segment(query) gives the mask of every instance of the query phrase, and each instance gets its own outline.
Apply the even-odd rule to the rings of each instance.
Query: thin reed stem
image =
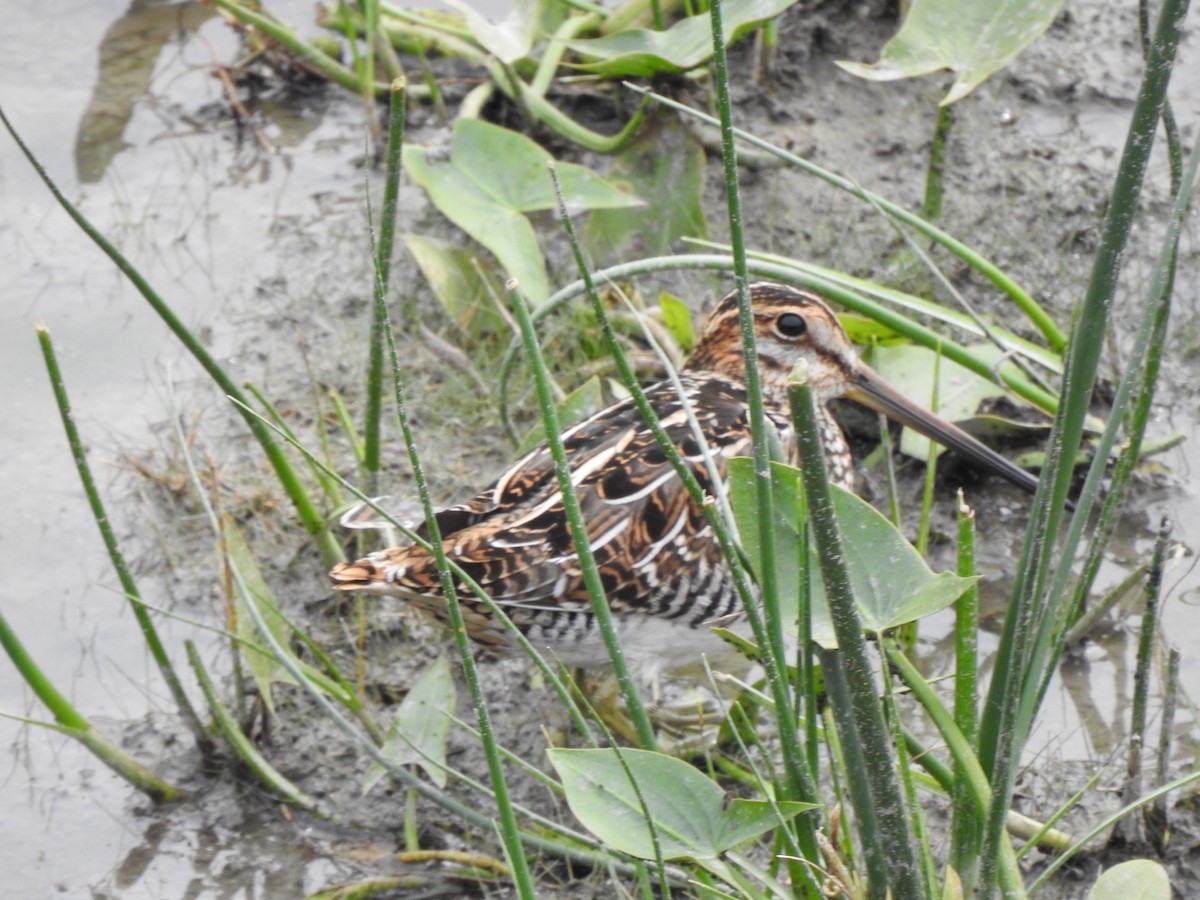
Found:
[[[923,218],[930,223],[941,220],[948,144],[954,121],[954,110],[952,105],[940,105],[937,110],[935,125],[931,141],[924,196],[921,213]]]
[[[711,0],[709,11],[712,31],[713,62],[719,114],[725,191],[733,261],[733,274],[737,297],[751,432],[759,538],[761,571],[757,572],[764,628],[753,626],[757,617],[747,610],[763,655],[783,747],[786,798],[816,803],[817,795],[806,768],[793,715],[795,702],[783,673],[782,624],[780,613],[780,593],[775,556],[770,440],[757,362],[753,313],[751,307],[731,99],[721,0]],[[819,858],[814,834],[807,819],[801,821],[797,836],[803,856],[811,861]],[[792,866],[793,878],[813,889],[812,873],[805,867]]]
[[[109,557],[148,649],[176,704],[181,715],[201,750],[208,753],[212,743],[182,685],[147,609],[142,605],[139,592],[120,548],[88,463],[86,452],[72,414],[68,395],[49,331],[44,325],[37,324],[37,333],[45,364],[67,440],[82,486]]]
[[[514,280],[506,286],[510,293],[510,307],[517,322],[534,377],[548,445],[552,458],[565,516],[597,625],[609,655],[620,690],[627,704],[629,717],[637,733],[639,742],[644,749],[653,750],[656,746],[655,734],[625,660],[617,635],[605,592],[591,548],[589,534],[572,478],[572,470],[563,443],[549,375],[529,311]]]
[[[1160,521],[1146,585],[1139,633],[1133,684],[1134,688],[1130,708],[1130,736],[1140,749],[1145,746],[1150,688],[1151,670],[1155,660],[1158,637],[1162,581],[1167,550],[1171,534],[1171,522],[1164,516]]]
[[[395,341],[384,301],[381,295],[376,301],[377,314],[385,323],[384,331],[392,374],[397,418],[403,434],[415,483],[424,512],[430,550],[434,558],[454,637],[477,721],[500,820],[500,832],[519,896],[526,900],[531,900],[535,897],[532,879],[508,790],[499,752],[492,728],[486,700],[474,661],[474,651],[471,645],[454,581],[442,540],[440,526],[433,507],[408,415],[405,391]]]
[[[966,741],[973,743],[977,732],[979,595],[975,566],[975,512],[967,504],[960,488],[957,505],[957,575],[973,581],[955,603],[955,659],[954,720]],[[968,791],[965,774],[958,765],[952,790],[952,815],[950,863],[968,886],[973,881],[980,819]]]
[[[369,495],[379,494],[379,479],[382,449],[382,400],[384,389],[384,329],[389,327],[388,319],[379,312],[385,311],[393,253],[401,171],[401,160],[406,114],[406,80],[400,77],[392,82],[384,191],[378,240],[375,247],[373,284],[375,296],[370,332],[365,417],[364,421],[362,466]],[[414,325],[415,310],[410,305],[405,308],[405,325]]]
[[[1040,486],[1034,501],[1034,512],[1019,565],[980,731],[980,754],[992,786],[992,799],[983,838],[980,887],[986,897],[992,893],[999,845],[1005,841],[1004,819],[1045,670],[1057,661],[1043,657],[1033,666],[1033,655],[1047,643],[1035,636],[1056,599],[1046,593],[1054,560],[1072,560],[1077,546],[1056,541],[1090,402],[1109,313],[1174,60],[1189,0],[1165,0],[1112,192],[1091,277],[1068,352],[1061,401]],[[1075,520],[1080,522],[1089,512],[1088,498],[1082,498]]]
[[[868,857],[868,896],[882,898],[891,890],[896,897],[919,898],[926,896],[923,871],[918,861],[911,823],[895,769],[895,753],[876,692],[873,674],[848,575],[825,466],[825,458],[808,373],[799,373],[787,389],[795,426],[804,489],[821,575],[838,644],[837,654],[821,653],[823,671],[830,665],[844,673],[851,719],[842,721],[842,745],[861,741],[863,769],[847,773],[852,779],[864,775],[869,787],[869,801],[880,832],[858,831],[865,847],[876,846],[886,862],[886,878],[882,879]]]

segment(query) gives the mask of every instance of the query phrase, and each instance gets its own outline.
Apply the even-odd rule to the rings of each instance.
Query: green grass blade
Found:
[[[714,79],[717,90],[725,192],[738,305],[755,472],[763,474],[755,481],[759,526],[759,539],[762,549],[761,570],[757,575],[765,629],[759,637],[768,673],[783,671],[786,662],[783,657],[779,586],[774,558],[774,522],[772,485],[770,477],[771,449],[758,368],[753,315],[750,304],[748,267],[745,246],[728,63],[721,0],[711,0],[709,8],[712,35]],[[769,679],[780,730],[788,742],[783,759],[787,779],[785,799],[813,802],[817,801],[798,742],[793,713],[796,704],[786,680],[778,675]],[[818,857],[814,834],[803,821],[796,835],[804,858],[815,861]],[[818,890],[808,867],[790,866],[796,889]]]
[[[314,798],[308,796],[280,773],[265,759],[252,742],[242,731],[227,708],[221,701],[193,643],[188,640],[185,644],[189,660],[215,719],[218,728],[232,750],[262,784],[285,801],[299,808],[327,817],[328,815]]]
[[[1145,807],[1152,805],[1173,792],[1200,782],[1200,769],[1196,769],[1145,795],[1135,802],[1125,806],[1098,822],[1085,834],[1079,835],[1070,848],[1055,856],[1028,886],[1028,890],[1031,895],[1044,888],[1054,874],[1081,852],[1086,852],[1089,846],[1095,846],[1095,841],[1111,829],[1124,818],[1136,814]]]
[[[995,376],[991,362],[980,358],[963,346],[918,321],[918,317],[934,316],[972,334],[983,334],[967,316],[883,287],[809,264],[752,254],[747,260],[748,272],[752,275],[813,288],[849,309],[872,318],[922,346],[941,350],[943,355],[991,381]],[[729,271],[733,269],[732,256],[717,254],[680,254],[669,257],[654,257],[599,269],[591,275],[594,282],[615,282],[650,273],[682,270]],[[1006,387],[1041,409],[1051,412],[1057,409],[1057,397],[1006,367],[1000,367],[999,376]],[[510,436],[516,435],[508,412],[511,376],[521,344],[513,339],[501,364],[499,379],[499,406],[502,425]],[[1056,356],[993,326],[989,331],[1001,339],[1006,349],[1021,354],[1053,372],[1062,371]],[[586,284],[581,280],[569,284],[553,294],[534,314],[535,322],[587,290]],[[868,294],[914,312],[914,316],[905,315],[871,299]]]
[[[1047,690],[1053,667],[1039,665],[1041,655],[1053,660],[1061,655],[1069,629],[1092,586],[1125,502],[1132,473],[1140,458],[1144,437],[1150,418],[1167,337],[1178,242],[1200,170],[1200,137],[1196,138],[1186,171],[1182,173],[1142,318],[1113,400],[1109,423],[1097,444],[1094,458],[1077,503],[1081,514],[1072,521],[1064,546],[1075,547],[1082,539],[1086,529],[1089,539],[1087,555],[1071,599],[1059,610],[1054,620],[1042,622],[1035,649],[1035,670],[1043,669],[1042,683],[1038,692],[1038,703]],[[1113,468],[1097,522],[1089,526],[1087,518],[1107,472],[1107,461],[1118,440],[1122,440],[1121,452]],[[1074,572],[1069,557],[1062,558],[1055,573],[1049,596],[1063,595]],[[1129,420],[1123,440],[1117,427]],[[1126,411],[1134,392],[1137,398],[1128,417]]]
[[[566,456],[549,376],[529,311],[514,282],[510,281],[507,287],[510,292],[510,307],[519,326],[522,340],[533,372],[548,445],[555,464],[555,472],[575,551],[600,632],[612,663],[621,692],[626,701],[630,718],[643,748],[649,750],[657,746],[654,731],[626,663],[614,627],[605,592],[590,546],[588,530],[572,480],[570,462]]]
[[[973,806],[976,815],[981,821],[986,814],[990,800],[988,780],[971,745],[942,701],[901,649],[892,642],[887,642],[884,646],[888,661],[897,671],[938,730],[954,761],[956,789],[963,791]],[[1005,897],[1021,898],[1025,896],[1021,883],[1021,876],[1011,844],[1006,841],[1000,844],[996,864]]]
[[[977,730],[979,595],[977,584],[972,584],[957,601],[955,621],[955,660],[954,721],[966,740],[973,743]],[[972,882],[978,844],[980,817],[977,810],[971,805],[965,785],[965,774],[956,766],[957,773],[952,793],[952,815],[950,863],[968,885]],[[975,511],[966,505],[961,488],[958,493],[957,572],[962,578],[975,576]]]
[[[434,557],[454,636],[476,716],[500,820],[500,832],[519,895],[524,900],[533,900],[534,894],[532,879],[508,790],[484,695],[475,665],[473,653],[451,571],[408,416],[406,396],[393,332],[383,297],[376,298],[377,315],[385,324],[384,332],[392,375],[396,413],[401,428],[425,517],[430,549]]]
[[[917,231],[961,259],[1010,297],[1043,335],[1051,349],[1061,353],[1066,345],[1065,335],[1045,310],[1002,269],[989,261],[972,248],[913,213],[865,189],[850,179],[840,176],[745,131],[733,129],[738,138],[783,160],[883,210],[892,217]],[[715,118],[653,91],[625,81],[624,87],[681,113],[712,125],[720,125]]]

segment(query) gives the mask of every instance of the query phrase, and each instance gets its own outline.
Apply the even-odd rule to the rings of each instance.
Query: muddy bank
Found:
[[[364,202],[363,142],[358,102],[334,88],[264,88],[250,107],[282,149],[272,155],[232,129],[220,92],[192,95],[157,80],[155,94],[141,98],[112,174],[141,228],[125,231],[98,188],[90,208],[133,245],[148,244],[155,274],[195,301],[192,315],[239,378],[251,378],[305,431],[314,421],[313,385],[338,387],[354,404],[364,364],[369,276]],[[1132,9],[1097,1],[1074,4],[1044,38],[959,107],[948,172],[945,225],[1009,270],[1063,321],[1084,288],[1138,73]],[[257,735],[269,758],[304,789],[343,815],[339,825],[285,812],[226,766],[202,772],[168,713],[124,715],[119,701],[110,721],[130,749],[202,794],[203,801],[163,812],[132,799],[122,786],[107,796],[125,835],[62,883],[66,893],[232,895],[243,889],[289,896],[396,866],[378,854],[401,847],[405,795],[386,783],[360,799],[366,757],[313,713],[304,698],[280,689],[280,724]],[[182,463],[166,423],[181,406],[198,455],[212,456],[223,501],[243,523],[286,611],[323,640],[346,671],[354,669],[351,614],[328,599],[325,575],[226,403],[169,348],[162,351],[178,375],[151,365],[135,399],[162,437],[104,441],[111,459],[132,455],[156,476],[120,475],[119,486],[134,485],[123,534],[163,604],[202,620],[221,622],[210,532],[179,478]],[[791,10],[781,21],[779,61],[769,89],[750,83],[748,47],[733,53],[740,126],[800,152],[911,208],[919,207],[941,78],[882,86],[861,82],[833,66],[837,58],[873,60],[895,22],[821,7]],[[742,181],[749,244],[912,289],[928,283],[890,227],[873,211],[798,173],[753,167]],[[438,502],[457,501],[499,474],[514,452],[497,429],[495,406],[416,334],[400,335],[416,426]],[[1087,726],[1080,701],[1050,702],[1030,759],[1044,779],[1053,758],[1073,773],[1116,749],[1126,717],[1128,642],[1121,631],[1088,650],[1076,675],[1103,727]],[[1147,556],[1151,530],[1164,510],[1179,518],[1185,544],[1197,535],[1195,453],[1186,445],[1143,481],[1104,582],[1111,585]],[[372,698],[387,709],[442,646],[443,635],[385,603],[371,615],[365,655]],[[558,716],[521,663],[485,664],[490,709],[506,746],[536,761]],[[1194,436],[1200,377],[1195,297],[1182,290],[1158,425]],[[978,495],[986,583],[992,604],[1002,603],[1023,523],[1024,499],[986,482]],[[1126,321],[1146,284],[1165,210],[1167,177],[1159,160],[1146,187],[1143,224],[1130,256],[1109,365],[1119,371]],[[422,804],[416,816],[424,847],[487,849],[487,841]],[[647,296],[668,288],[702,308],[726,290],[727,282],[708,275],[672,275],[641,286]],[[1180,570],[1168,602],[1169,634],[1195,634],[1194,574]],[[422,233],[453,235],[419,190],[406,186],[401,199],[406,228]],[[398,294],[418,296],[424,321],[436,332],[454,337],[412,266],[402,264],[394,272]],[[1200,120],[1196,55],[1186,48],[1176,82],[1177,113],[1184,123]],[[78,794],[78,783],[37,770],[26,824],[50,822],[44,803],[60,783]],[[981,309],[999,312],[996,294],[950,263],[947,275]],[[708,223],[714,239],[726,233],[716,164],[709,160]],[[184,189],[166,197],[150,175],[137,179],[121,165],[174,168]],[[413,109],[411,135],[433,142],[445,131],[431,108]],[[471,738],[453,738],[455,766],[486,779]],[[517,778],[518,800],[553,811],[553,798],[532,780]],[[543,877],[602,894],[593,878],[557,865]],[[553,282],[574,278],[558,238],[551,233]],[[390,491],[411,492],[399,449],[390,460]],[[125,677],[88,657],[114,696],[129,690]],[[1196,283],[1195,246],[1183,252],[1179,284]],[[936,623],[927,631],[931,671],[944,664]],[[1038,789],[1025,812],[1044,817],[1057,799]],[[1175,854],[1194,844],[1196,831],[1181,812]],[[213,639],[204,649],[215,671],[227,670],[222,642]],[[112,316],[141,316],[134,297],[112,300]],[[1195,748],[1195,722],[1180,725],[1180,756]],[[1197,687],[1197,653],[1185,653],[1185,685]],[[173,201],[187,210],[154,237]],[[82,812],[92,830],[104,828],[108,812]],[[79,581],[110,580],[98,562]],[[40,736],[32,739],[34,757],[53,752]],[[909,465],[906,488],[915,497],[919,472]],[[418,866],[415,873],[430,888],[441,878]],[[144,339],[172,346],[152,323]],[[1096,810],[1085,806],[1069,827],[1080,827]],[[139,669],[132,681],[153,685],[155,674]],[[342,467],[351,471],[348,449],[338,447]],[[185,60],[199,41],[182,40]],[[194,631],[176,628],[176,644]]]

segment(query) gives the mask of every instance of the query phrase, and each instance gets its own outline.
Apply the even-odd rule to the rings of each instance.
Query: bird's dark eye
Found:
[[[775,329],[780,336],[788,338],[797,338],[803,336],[808,330],[807,322],[803,316],[797,313],[787,312],[778,316],[775,323]]]

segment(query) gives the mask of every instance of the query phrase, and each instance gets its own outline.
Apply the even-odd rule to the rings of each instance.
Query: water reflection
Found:
[[[83,184],[92,184],[100,181],[115,156],[129,145],[124,140],[125,129],[133,115],[136,102],[149,93],[157,62],[164,47],[173,39],[195,32],[199,26],[216,15],[214,8],[193,2],[165,3],[160,0],[133,0],[127,12],[112,23],[100,42],[98,76],[88,105],[81,118],[76,138],[74,154],[77,179]]]

